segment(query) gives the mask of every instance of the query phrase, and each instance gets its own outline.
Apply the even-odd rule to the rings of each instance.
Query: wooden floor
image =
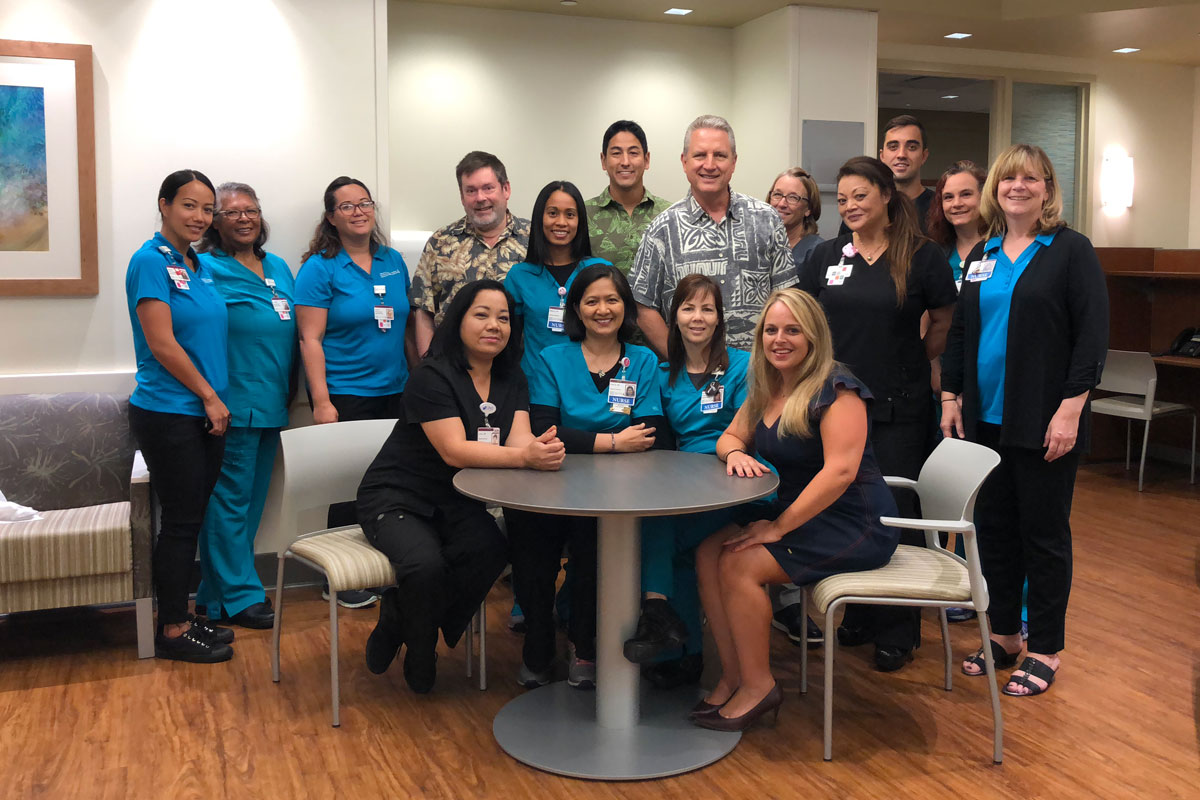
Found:
[[[423,797],[768,798],[840,797],[935,798],[1141,798],[1200,797],[1200,657],[1200,487],[1190,487],[1177,466],[1151,465],[1144,494],[1119,465],[1092,465],[1081,471],[1074,509],[1075,575],[1064,663],[1058,684],[1040,699],[1002,698],[1006,729],[1004,765],[991,765],[990,712],[984,682],[956,674],[954,692],[943,692],[936,625],[925,624],[925,641],[914,663],[899,673],[884,676],[870,669],[870,648],[839,651],[833,763],[821,761],[822,659],[812,664],[813,692],[799,699],[797,651],[780,635],[773,646],[774,669],[788,695],[776,728],[753,729],[731,755],[706,769],[675,778],[629,784],[587,782],[543,774],[511,760],[496,745],[489,725],[498,708],[521,691],[514,683],[520,640],[504,628],[512,594],[500,583],[489,598],[489,691],[481,693],[463,676],[463,649],[441,653],[438,687],[427,697],[408,692],[397,665],[383,677],[369,674],[362,663],[363,644],[375,621],[375,610],[342,611],[342,728],[329,727],[327,606],[313,589],[288,592],[281,684],[270,682],[269,631],[238,631],[235,660],[212,667],[135,659],[133,610],[56,612],[0,618],[0,798],[367,798]],[[951,626],[956,655],[978,647],[978,628],[967,624]]]

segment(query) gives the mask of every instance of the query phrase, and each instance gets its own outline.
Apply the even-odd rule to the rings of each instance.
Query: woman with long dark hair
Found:
[[[949,265],[941,250],[921,234],[914,202],[897,189],[892,171],[877,158],[850,158],[838,171],[837,198],[839,212],[851,232],[817,246],[801,270],[799,286],[817,298],[829,318],[835,358],[861,380],[873,395],[871,443],[883,473],[916,479],[934,443],[935,421],[930,360],[941,355],[957,295]],[[915,607],[849,606],[837,634],[843,647],[875,642],[875,666],[884,672],[900,669],[909,659],[920,638],[920,613]],[[916,501],[911,492],[899,492],[896,499],[902,516],[917,517]],[[920,534],[912,534],[905,543],[924,544]],[[922,336],[922,316],[929,317],[929,326]]]

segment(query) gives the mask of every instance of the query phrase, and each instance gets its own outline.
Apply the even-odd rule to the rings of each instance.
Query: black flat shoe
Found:
[[[913,659],[913,650],[892,646],[876,646],[874,654],[874,661],[877,670],[883,672],[892,672],[900,669]]]
[[[269,629],[273,627],[274,619],[274,611],[268,601],[256,603],[229,617],[228,621],[241,627],[253,629]]]
[[[394,588],[384,593],[380,605],[380,615],[377,624],[367,640],[365,653],[366,665],[369,671],[375,674],[381,674],[386,671],[396,656],[399,649],[403,644],[402,623]]]
[[[722,716],[719,711],[709,714],[692,716],[692,722],[698,726],[711,730],[731,732],[747,730],[768,714],[773,714],[772,725],[777,719],[779,709],[783,701],[782,691],[776,683],[763,699],[751,709],[738,717],[730,717]]]
[[[642,608],[634,636],[624,642],[623,651],[626,659],[633,663],[642,664],[652,663],[666,654],[679,650],[687,640],[688,634],[686,625],[675,610],[664,598],[650,598],[643,601]]]
[[[217,641],[199,626],[194,624],[178,637],[167,637],[160,631],[155,638],[155,656],[161,659],[176,660],[194,663],[217,663],[229,660],[233,655],[233,649],[228,644]]]
[[[703,673],[703,656],[699,653],[685,655],[681,658],[645,665],[642,669],[642,676],[648,680],[656,689],[669,690],[698,683]]]
[[[856,647],[871,642],[874,637],[874,631],[864,627],[850,627],[842,625],[837,628],[836,633],[838,644],[844,647]]]
[[[995,669],[1004,669],[1014,667],[1021,652],[1020,647],[1017,652],[1009,653],[995,640],[989,639]],[[982,646],[975,654],[964,659],[963,664],[960,669],[964,675],[975,677],[986,675],[986,663]],[[964,665],[970,664],[977,668],[979,672],[968,672]]]
[[[231,629],[215,625],[213,621],[201,615],[192,615],[189,620],[193,626],[198,628],[204,632],[208,637],[221,644],[231,644],[235,638],[235,632]]]
[[[436,671],[437,653],[432,648],[427,652],[419,652],[409,647],[406,652],[403,668],[404,677],[410,689],[416,693],[421,694],[429,693],[433,688],[436,678]]]

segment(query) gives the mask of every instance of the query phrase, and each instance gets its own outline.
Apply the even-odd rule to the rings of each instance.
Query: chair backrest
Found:
[[[985,479],[1000,462],[1000,455],[985,446],[957,439],[943,439],[924,463],[917,481],[917,491],[920,499],[922,517],[928,519],[953,520],[973,520],[973,511],[976,498]]]
[[[1156,368],[1153,360],[1149,353],[1145,352],[1114,350],[1109,349],[1107,355],[1105,365],[1098,388],[1107,391],[1144,396],[1152,403],[1156,388]]]
[[[282,552],[300,535],[307,532],[297,528],[301,512],[334,503],[354,500],[363,475],[396,425],[397,419],[382,419],[341,422],[286,430],[281,433],[282,481],[277,497],[280,505],[276,518],[278,529],[274,538],[277,552]]]

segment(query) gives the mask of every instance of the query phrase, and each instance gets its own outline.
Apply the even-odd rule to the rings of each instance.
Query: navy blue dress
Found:
[[[899,541],[898,530],[880,524],[880,516],[897,516],[897,508],[875,459],[868,434],[857,476],[843,494],[815,517],[787,534],[778,542],[764,545],[795,585],[807,585],[834,574],[878,568],[888,562]],[[778,437],[778,420],[770,427],[760,421],[755,430],[755,445],[758,455],[776,467],[780,478],[777,500],[771,509],[770,518],[774,518],[793,502],[825,464],[819,424],[825,410],[835,401],[839,387],[855,391],[869,406],[873,398],[863,383],[838,365],[810,407],[812,435],[806,439],[795,436]]]

